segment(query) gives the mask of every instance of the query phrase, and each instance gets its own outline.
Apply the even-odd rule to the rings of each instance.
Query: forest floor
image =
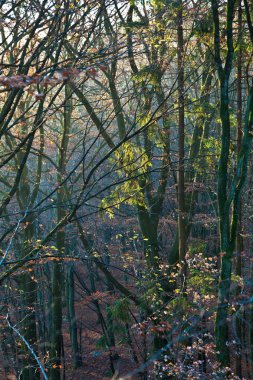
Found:
[[[112,373],[110,367],[110,358],[109,351],[104,349],[98,348],[97,343],[101,335],[100,326],[98,326],[96,314],[87,308],[85,312],[85,319],[87,323],[82,333],[82,354],[83,366],[77,369],[73,369],[72,361],[71,346],[69,334],[64,334],[65,348],[65,370],[66,380],[107,380],[112,378]],[[134,362],[130,360],[130,354],[124,345],[120,345],[114,348],[119,357],[118,361],[114,361],[114,365],[120,375],[128,374],[130,372],[135,368]]]

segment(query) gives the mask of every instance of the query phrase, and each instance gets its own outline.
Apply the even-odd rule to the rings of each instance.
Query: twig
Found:
[[[7,313],[6,319],[8,326],[20,337],[27,347],[28,349],[31,353],[37,362],[40,368],[45,380],[48,380],[48,378],[44,368],[41,363],[38,357],[31,346],[30,345],[25,338],[18,330],[15,326],[12,326],[8,318],[8,314]]]

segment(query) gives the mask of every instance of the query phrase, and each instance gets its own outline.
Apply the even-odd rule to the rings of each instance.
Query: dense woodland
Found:
[[[253,379],[253,166],[252,153],[253,121],[253,1],[246,0],[0,0],[0,9],[0,313],[0,380],[10,380],[181,379]]]

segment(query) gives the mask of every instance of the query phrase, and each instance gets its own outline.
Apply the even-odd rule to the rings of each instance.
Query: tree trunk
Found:
[[[241,46],[242,30],[242,7],[241,0],[238,0],[238,42],[239,46],[237,64],[237,156],[239,155],[241,146],[242,136],[242,50]],[[242,348],[243,344],[242,339],[243,339],[242,326],[242,315],[240,310],[238,310],[236,320],[237,347],[236,360],[236,375],[240,378],[242,378]],[[241,277],[242,273],[242,263],[241,254],[243,251],[243,237],[241,236],[242,232],[242,203],[240,200],[239,204],[238,217],[238,228],[236,240],[236,250],[237,254],[236,261],[236,275]],[[237,297],[241,291],[241,286],[238,284],[236,291]]]
[[[51,346],[50,355],[51,361],[50,380],[60,380],[61,376],[61,366],[62,344],[63,337],[62,334],[62,291],[64,283],[63,266],[61,261],[53,261],[52,286],[52,314],[51,337]],[[67,161],[67,151],[71,122],[72,100],[71,101],[72,92],[70,88],[66,83],[65,90],[64,121],[59,152],[57,180],[60,184],[64,177]],[[58,206],[57,211],[57,221],[59,224],[66,214],[66,210],[63,206],[66,201],[66,190],[64,187],[59,188],[57,192],[57,202]],[[56,236],[56,244],[59,257],[65,254],[65,232],[64,228],[59,229]]]
[[[67,287],[67,302],[69,319],[70,329],[70,333],[72,349],[74,360],[74,367],[77,368],[81,366],[82,364],[82,357],[81,357],[78,343],[77,330],[74,299],[74,287],[75,289],[74,278],[73,265],[72,265],[68,268]]]
[[[233,41],[233,23],[235,0],[228,0],[226,10],[227,23],[226,24],[226,33],[227,51],[224,69],[221,56],[220,23],[219,19],[220,15],[218,0],[212,0],[212,7],[214,27],[214,43],[215,61],[220,83],[220,109],[221,127],[222,131],[221,136],[221,150],[219,159],[218,178],[218,201],[219,223],[220,249],[221,266],[219,278],[218,295],[218,304],[215,324],[216,346],[218,360],[222,366],[230,367],[229,346],[228,309],[230,292],[232,257],[235,246],[236,236],[230,228],[230,209],[233,198],[233,189],[228,190],[228,170],[230,147],[230,128],[229,95],[229,81],[232,68],[234,54]],[[233,228],[236,230],[237,226],[236,212],[238,207],[235,203],[234,208]]]
[[[179,259],[181,262],[185,262],[186,248],[187,250],[186,239],[186,230],[185,195],[185,171],[184,173],[185,157],[184,145],[185,137],[185,121],[184,98],[184,47],[183,24],[183,5],[182,0],[179,1],[178,18],[177,36],[178,42],[178,103],[179,107],[178,122],[178,136],[179,140],[178,147],[179,156],[178,175],[178,220],[179,242]],[[185,263],[182,265],[184,266],[183,275],[185,275]]]
[[[37,323],[36,319],[37,297],[37,282],[35,279],[35,271],[32,265],[31,267],[26,269],[20,277],[20,287],[22,291],[22,301],[24,309],[23,315],[23,319],[21,324],[22,328],[22,333],[24,337],[35,351],[37,351]],[[38,157],[36,183],[32,191],[29,175],[29,168],[27,162],[25,163],[20,180],[19,186],[17,190],[17,198],[21,209],[25,211],[31,210],[35,199],[37,195],[40,181],[41,167],[41,156]],[[31,249],[35,235],[34,224],[35,218],[32,213],[28,213],[24,221],[24,230],[22,237],[21,258],[26,257],[27,252]],[[33,356],[30,355],[30,353],[25,344],[23,344],[24,356],[22,375],[22,380],[30,380],[39,379],[40,375],[37,369],[37,363]],[[38,108],[35,120],[35,126],[41,125],[40,126],[42,130],[43,101]],[[18,160],[17,164],[23,161],[24,152],[19,152],[17,156]],[[40,149],[40,153],[42,153],[44,145],[44,140],[42,137]],[[23,130],[24,134],[28,133],[26,125]]]

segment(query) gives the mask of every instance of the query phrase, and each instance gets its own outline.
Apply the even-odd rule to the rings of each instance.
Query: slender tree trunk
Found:
[[[221,82],[221,99],[220,112],[222,123],[222,147],[219,165],[218,184],[219,222],[221,256],[221,267],[219,280],[218,303],[216,318],[216,344],[218,357],[222,365],[226,366],[230,366],[229,349],[228,343],[229,337],[229,331],[227,318],[228,316],[228,310],[230,291],[231,277],[232,259],[234,243],[230,242],[230,223],[229,210],[226,206],[227,196],[226,197],[227,181],[227,173],[230,138],[230,119],[228,105],[228,78],[226,78],[222,84]]]
[[[53,263],[52,284],[52,306],[51,345],[50,355],[51,361],[50,380],[60,380],[61,376],[61,367],[62,345],[63,338],[62,333],[62,291],[64,283],[63,266],[62,261],[56,261]],[[63,129],[59,153],[57,181],[61,183],[64,176],[67,162],[66,158],[70,128],[71,118],[72,102],[71,97],[72,93],[70,88],[66,83],[65,88],[65,95],[64,118]],[[57,202],[58,206],[57,211],[57,219],[58,223],[66,216],[66,210],[64,207],[64,202],[66,202],[66,191],[63,186],[62,188],[58,189],[57,196]],[[65,232],[64,227],[58,230],[56,237],[56,244],[59,256],[61,257],[65,251]]]
[[[250,379],[252,380],[253,378],[253,365],[252,361],[253,355],[253,306],[251,302],[248,307],[249,308],[249,312],[248,313],[249,317],[247,321],[248,323],[248,331],[249,355],[248,354],[249,362],[249,371],[251,375]],[[253,275],[253,266],[251,263],[251,271],[250,269],[251,275],[251,279]],[[251,294],[253,294],[253,287],[251,284]]]
[[[33,265],[20,276],[20,287],[22,291],[22,301],[24,309],[22,324],[22,332],[24,337],[35,351],[37,351],[37,322],[36,318],[37,298],[37,282],[35,279],[36,274]],[[40,181],[41,167],[41,156],[38,157],[36,184],[33,189],[31,188],[28,163],[26,162],[24,166],[17,192],[17,198],[20,205],[21,209],[28,211],[32,208],[35,199],[37,195]],[[21,256],[24,258],[31,248],[34,240],[35,234],[34,224],[35,218],[32,213],[28,213],[24,223],[25,226],[22,238],[23,240],[23,246],[20,248],[22,252]],[[37,369],[37,362],[27,349],[26,345],[23,345],[24,355],[25,358],[23,362],[22,380],[32,380],[39,379],[40,375]],[[38,108],[35,120],[35,126],[40,126],[42,130],[43,103],[41,103]],[[18,152],[18,163],[22,162],[24,156],[24,152]],[[42,137],[40,153],[42,153],[44,145],[44,140]],[[24,135],[27,133],[26,126],[24,128]]]
[[[188,171],[185,175],[185,182],[190,184],[199,181],[202,177],[202,173],[196,172],[194,165],[197,161],[200,155],[200,161],[199,165],[203,167],[205,163],[204,154],[205,156],[205,148],[204,143],[209,135],[209,129],[214,113],[210,106],[210,94],[213,75],[213,70],[208,67],[209,62],[212,58],[209,51],[206,55],[205,64],[207,65],[207,70],[204,69],[201,88],[202,88],[201,94],[202,112],[197,118],[192,138],[188,160],[189,164]],[[191,232],[192,221],[195,211],[195,203],[198,192],[197,190],[193,190],[193,192],[185,195],[185,212],[187,216],[186,224],[185,228],[186,242]],[[169,252],[168,260],[170,265],[174,266],[179,260],[179,227],[177,224],[177,229],[172,247]]]
[[[239,46],[237,64],[237,156],[239,155],[241,146],[242,136],[242,50],[241,46],[242,30],[242,7],[241,0],[238,0],[238,40]],[[236,240],[236,249],[237,253],[236,262],[236,275],[241,277],[242,273],[242,263],[241,254],[243,251],[242,225],[242,203],[240,200],[238,208],[238,228]],[[242,349],[243,345],[242,322],[242,315],[239,310],[236,320],[236,329],[237,339],[240,339],[237,343],[236,366],[236,375],[240,378],[242,378]],[[241,290],[241,286],[239,284],[236,290],[237,295],[239,295]]]
[[[69,319],[70,329],[70,333],[72,349],[74,360],[73,359],[75,368],[79,368],[82,364],[82,359],[80,353],[78,342],[77,331],[76,317],[75,313],[74,294],[74,287],[75,289],[74,278],[73,265],[72,265],[68,268],[67,285],[67,303]]]
[[[178,18],[177,36],[178,42],[178,103],[179,107],[178,122],[178,131],[179,139],[178,150],[179,154],[178,177],[178,220],[179,242],[179,260],[183,262],[185,261],[186,249],[187,249],[186,240],[186,230],[185,195],[185,148],[184,144],[185,140],[185,116],[184,83],[184,47],[183,24],[183,4],[182,0],[179,1]],[[185,268],[185,262],[184,265]]]
[[[227,21],[226,28],[227,51],[225,63],[225,67],[223,68],[221,53],[219,10],[218,0],[212,0],[212,7],[214,27],[214,41],[215,61],[220,83],[220,114],[222,130],[221,137],[221,150],[219,159],[218,178],[218,195],[219,217],[219,224],[221,269],[220,270],[218,292],[218,303],[216,316],[215,329],[217,356],[222,366],[230,366],[229,347],[228,309],[230,292],[231,277],[232,257],[235,246],[236,235],[231,236],[230,232],[230,210],[232,199],[228,199],[228,170],[230,146],[230,126],[229,99],[229,81],[232,68],[234,54],[233,41],[233,23],[235,0],[228,0],[226,10]],[[236,227],[236,217],[233,221],[235,229]],[[237,211],[235,206],[235,213]]]
[[[62,290],[63,282],[62,265],[58,262],[53,263],[52,284],[52,324],[50,327],[51,348],[50,351],[51,364],[50,375],[50,380],[60,380],[61,366],[61,358],[62,336]],[[57,246],[59,250],[59,241],[57,238],[58,242]]]
[[[34,278],[35,274],[33,267],[27,268],[26,272],[20,276],[21,283],[20,287],[22,291],[22,300],[24,311],[23,316],[23,320],[21,324],[22,328],[22,333],[24,337],[29,343],[34,350],[37,351],[37,335],[36,318],[37,296],[37,283]],[[37,368],[37,364],[33,357],[31,357],[29,351],[27,351],[27,347],[23,344],[23,349],[25,353],[25,358],[23,362],[22,380],[30,380],[39,379],[39,372],[35,369]],[[27,219],[27,225],[23,239],[26,249],[24,252],[24,256],[31,244],[31,240],[34,236],[34,230],[30,216]]]

